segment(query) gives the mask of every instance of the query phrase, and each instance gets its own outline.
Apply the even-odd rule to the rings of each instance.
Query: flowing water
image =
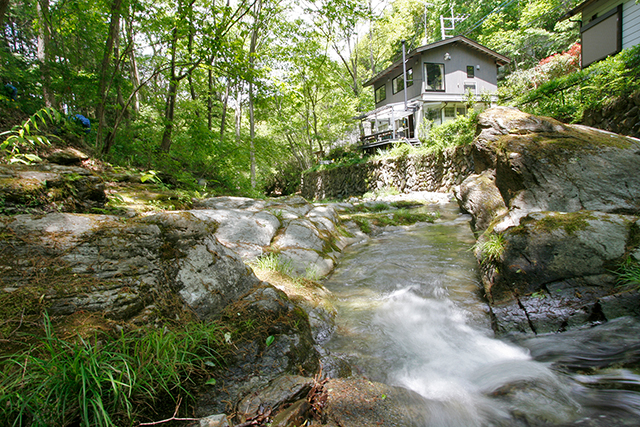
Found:
[[[336,296],[338,313],[336,331],[324,347],[334,355],[348,361],[358,373],[374,381],[411,389],[426,398],[428,407],[424,426],[554,426],[558,425],[605,426],[640,425],[640,372],[623,366],[639,366],[640,344],[640,324],[635,320],[623,319],[584,331],[537,337],[512,337],[511,341],[493,338],[487,304],[482,300],[475,258],[470,249],[474,242],[467,217],[459,214],[455,205],[446,205],[441,219],[435,224],[419,224],[405,229],[390,231],[346,251],[337,269],[324,284]]]

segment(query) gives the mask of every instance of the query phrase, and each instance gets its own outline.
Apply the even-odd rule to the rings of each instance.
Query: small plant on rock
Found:
[[[273,271],[281,273],[286,275],[291,276],[293,269],[290,261],[282,259],[279,254],[275,253],[269,253],[260,257],[255,260],[255,266],[260,269],[268,271]]]
[[[628,258],[613,272],[617,277],[619,285],[626,288],[631,287],[640,288],[640,263],[632,258]]]
[[[483,236],[474,247],[476,253],[480,255],[481,263],[484,264],[497,261],[501,258],[506,245],[506,241],[502,233],[490,233],[490,234]]]

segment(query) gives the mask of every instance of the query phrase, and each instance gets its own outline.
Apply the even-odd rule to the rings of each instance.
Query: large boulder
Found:
[[[495,172],[492,168],[484,171],[480,174],[475,174],[470,176],[459,186],[455,189],[455,195],[459,202],[463,210],[472,215],[471,225],[476,232],[480,233],[487,229],[493,220],[507,213],[507,209],[504,201],[498,189],[495,184]]]
[[[515,330],[531,332],[556,331],[594,321],[601,321],[624,315],[639,315],[633,303],[637,298],[637,289],[620,287],[615,270],[627,260],[637,264],[638,230],[637,218],[640,211],[640,140],[578,125],[566,125],[552,119],[530,115],[513,108],[500,107],[484,111],[479,118],[479,130],[473,150],[476,173],[465,180],[456,193],[460,206],[472,214],[479,237],[475,252],[482,267],[482,278],[486,294],[491,304],[496,328],[500,333]]]
[[[479,120],[480,132],[474,143],[476,168],[495,169],[495,184],[509,210],[508,214],[498,226],[499,231],[518,224],[518,220],[532,211],[554,211],[571,212],[585,210],[631,214],[640,213],[640,176],[637,172],[640,164],[640,140],[578,125],[566,125],[549,118],[533,116],[512,108],[501,107],[488,110],[481,114]]]
[[[41,164],[39,165],[0,165],[0,214],[13,214],[56,211],[61,212],[76,212],[83,213],[104,208],[107,199],[104,189],[104,184],[98,176],[83,168],[70,166],[62,166],[54,164]]]
[[[519,226],[510,228],[501,234],[501,253],[492,260],[483,264],[483,281],[486,294],[492,304],[496,330],[503,332],[514,330],[529,332],[555,332],[591,321],[601,321],[620,316],[638,314],[638,308],[628,310],[613,308],[616,303],[625,304],[629,291],[622,292],[614,271],[624,256],[637,249],[639,243],[636,236],[639,230],[636,217],[592,211],[580,211],[575,213],[545,212],[533,213],[522,219]]]
[[[251,263],[261,256],[268,253],[278,253],[284,263],[288,263],[296,276],[306,276],[314,279],[325,276],[333,270],[339,251],[349,243],[339,229],[340,219],[335,208],[331,205],[315,206],[298,196],[269,200],[259,200],[237,197],[217,197],[195,202],[196,209],[190,212],[198,218],[217,222],[219,226],[215,233],[216,238],[224,245],[236,252],[247,262]]]
[[[225,363],[217,372],[218,386],[204,385],[199,412],[204,416],[229,410],[227,406],[283,374],[300,373],[311,375],[316,372],[319,360],[307,315],[281,291],[258,279],[237,254],[218,242],[214,235],[218,224],[214,221],[200,219],[190,212],[168,212],[130,219],[103,215],[53,213],[43,216],[21,215],[0,218],[0,272],[0,313],[3,319],[34,319],[45,310],[55,318],[93,313],[124,324],[144,328],[162,327],[163,323],[189,319],[218,322],[229,333],[224,342],[217,345]]]
[[[54,213],[39,217],[23,215],[3,219],[0,225],[3,275],[1,292],[40,293],[51,315],[68,315],[78,311],[95,311],[103,313],[108,317],[127,320],[138,314],[159,295],[175,292],[187,307],[204,320],[218,317],[225,306],[258,285],[259,281],[237,255],[218,242],[213,235],[217,224],[196,219],[192,214],[175,212],[157,214],[130,220],[112,216]]]

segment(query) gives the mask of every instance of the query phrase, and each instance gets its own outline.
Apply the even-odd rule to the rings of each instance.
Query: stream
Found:
[[[349,362],[355,374],[375,381],[413,390],[425,398],[427,407],[424,426],[470,427],[477,426],[639,426],[640,419],[640,322],[629,318],[617,319],[592,328],[558,334],[531,336],[514,335],[498,339],[493,336],[487,303],[482,299],[476,261],[471,249],[475,241],[469,225],[469,216],[459,214],[456,204],[440,206],[442,217],[434,224],[418,224],[410,227],[393,229],[346,251],[337,268],[323,284],[335,295],[337,308],[336,331],[323,346],[333,355]]]

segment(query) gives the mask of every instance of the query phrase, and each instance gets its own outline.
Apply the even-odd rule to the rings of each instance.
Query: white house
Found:
[[[436,125],[454,119],[456,115],[467,114],[466,107],[469,96],[473,97],[477,103],[492,102],[497,88],[498,67],[508,64],[510,59],[495,52],[463,36],[457,36],[419,47],[407,53],[404,68],[402,58],[363,84],[374,87],[375,109],[360,117],[364,122],[364,133],[361,148],[368,151],[400,139],[413,143],[418,143],[418,132],[425,119],[432,120]]]
[[[582,64],[583,68],[608,56],[616,54],[622,50],[640,44],[640,5],[634,0],[586,0],[566,14],[562,19],[568,19],[576,15],[581,14],[580,28],[582,48]]]

